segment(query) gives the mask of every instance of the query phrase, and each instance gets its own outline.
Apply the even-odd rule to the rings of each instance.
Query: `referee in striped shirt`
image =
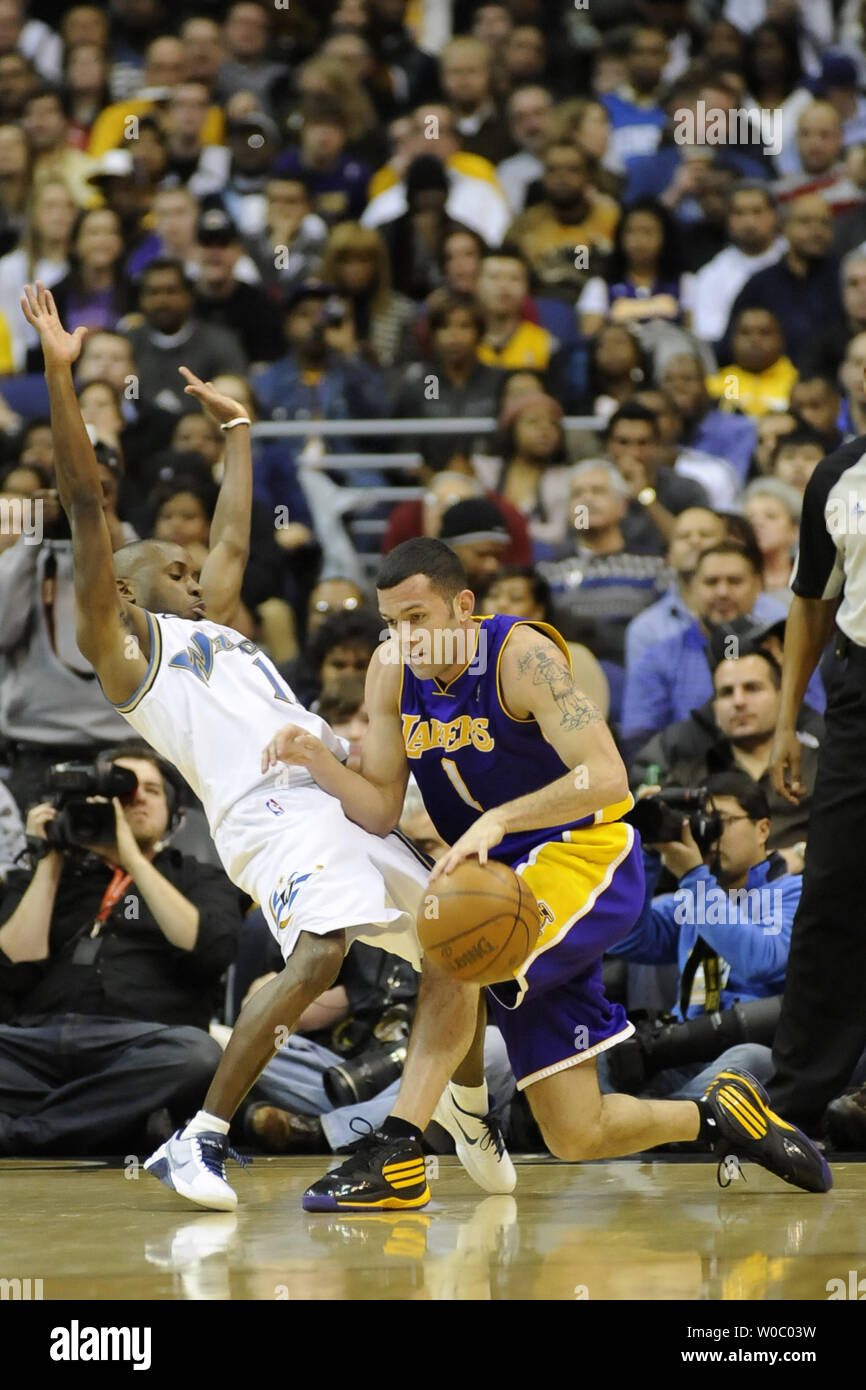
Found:
[[[801,748],[795,733],[798,712],[808,680],[832,636],[839,666],[829,694],[812,804],[802,898],[795,917],[781,1018],[775,1038],[771,1102],[784,1118],[815,1134],[826,1104],[846,1088],[866,1042],[866,435],[837,449],[819,464],[805,490],[798,554],[791,582],[794,594],[786,629],[780,711],[770,768],[774,786],[789,801],[796,803],[806,794],[801,777]]]

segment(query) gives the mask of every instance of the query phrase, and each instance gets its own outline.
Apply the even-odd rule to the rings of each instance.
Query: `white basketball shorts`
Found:
[[[322,935],[344,929],[348,943],[359,938],[403,957],[420,969],[416,921],[430,872],[422,857],[394,833],[382,838],[367,832],[347,818],[338,800],[314,786],[275,790],[267,783],[235,804],[222,819],[213,838],[228,877],[259,904],[286,960],[292,952],[302,931]]]

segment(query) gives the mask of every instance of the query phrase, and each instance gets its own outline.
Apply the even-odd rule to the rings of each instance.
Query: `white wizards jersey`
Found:
[[[148,743],[178,769],[203,803],[212,836],[232,805],[258,787],[262,788],[275,781],[275,771],[261,773],[261,753],[278,729],[288,723],[296,724],[320,739],[343,762],[348,749],[325,722],[302,705],[271,662],[253,642],[231,628],[206,620],[196,621],[146,612],[152,650],[145,677],[133,695],[116,709]],[[316,785],[307,770],[280,763],[280,789]]]

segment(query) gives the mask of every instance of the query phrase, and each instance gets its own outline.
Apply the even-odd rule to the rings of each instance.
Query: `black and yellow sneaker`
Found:
[[[731,1066],[714,1077],[703,1098],[715,1122],[719,1138],[716,1151],[754,1161],[786,1182],[808,1191],[823,1193],[832,1188],[832,1174],[820,1150],[799,1129],[778,1117],[770,1108],[768,1095],[758,1081],[746,1071]]]
[[[306,1211],[379,1210],[413,1209],[423,1207],[430,1199],[423,1152],[418,1142],[410,1138],[389,1138],[378,1131],[374,1131],[351,1146],[345,1161],[311,1186],[303,1195],[302,1206]]]

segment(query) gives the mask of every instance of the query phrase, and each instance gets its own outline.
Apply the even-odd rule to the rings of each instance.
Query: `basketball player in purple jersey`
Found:
[[[639,836],[621,817],[632,807],[626,773],[608,728],[590,701],[574,686],[566,644],[552,627],[504,616],[473,617],[475,601],[458,558],[441,540],[417,539],[398,545],[382,564],[377,581],[380,610],[393,635],[372,657],[365,700],[370,717],[359,774],[344,768],[315,736],[289,725],[265,748],[264,769],[281,760],[306,767],[321,787],[339,798],[349,818],[381,835],[397,822],[410,768],[436,829],[451,848],[433,871],[431,888],[465,857],[496,858],[512,866],[534,893],[542,916],[539,938],[512,980],[486,989],[487,1006],[505,1039],[512,1069],[553,1155],[569,1160],[617,1157],[677,1141],[709,1140],[808,1190],[826,1191],[832,1180],[821,1154],[805,1136],[773,1115],[755,1078],[732,1069],[717,1078],[699,1103],[600,1094],[596,1057],[634,1031],[621,1006],[608,1003],[601,984],[601,958],[606,948],[627,934],[643,907],[644,883]],[[426,963],[400,1094],[392,1114],[343,1164],[309,1188],[302,1204],[313,1211],[422,1205],[430,1198],[426,1178],[411,1182],[421,1134],[478,1024],[481,989],[449,978]],[[465,1090],[454,1097],[469,1114],[484,1110]]]

